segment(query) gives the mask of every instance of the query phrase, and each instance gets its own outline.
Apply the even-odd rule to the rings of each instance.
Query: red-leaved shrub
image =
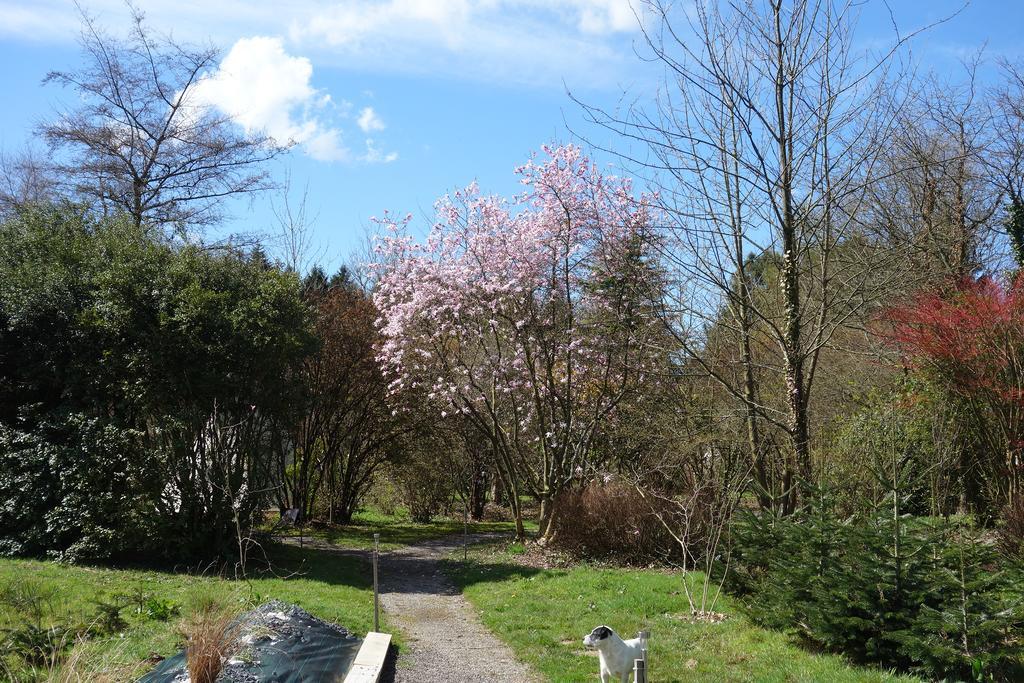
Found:
[[[883,318],[890,324],[889,339],[902,353],[906,364],[913,369],[923,370],[950,396],[962,399],[967,409],[962,412],[971,422],[968,426],[971,432],[982,436],[979,440],[984,446],[977,455],[968,456],[969,450],[964,448],[965,459],[961,466],[965,476],[979,477],[992,494],[989,501],[971,500],[979,512],[996,512],[1002,503],[1020,494],[1024,480],[1024,275],[1008,283],[991,277],[965,280],[952,289],[920,293],[903,305],[888,310]]]

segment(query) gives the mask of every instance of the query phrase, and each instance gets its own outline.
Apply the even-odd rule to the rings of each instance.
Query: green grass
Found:
[[[372,583],[368,565],[359,558],[287,546],[276,546],[271,553],[276,575],[265,574],[246,582],[206,576],[144,570],[100,568],[64,565],[45,561],[0,559],[0,591],[9,586],[30,584],[54,595],[45,608],[44,624],[85,625],[95,620],[95,599],[110,601],[119,595],[152,595],[180,606],[181,614],[187,614],[189,603],[211,594],[226,602],[234,602],[240,610],[273,598],[297,604],[323,619],[336,622],[361,635],[372,629]],[[94,648],[96,656],[107,656],[120,662],[145,660],[153,652],[166,656],[174,653],[181,645],[175,632],[180,616],[167,621],[157,621],[138,614],[130,604],[122,613],[129,625],[122,633],[96,641]],[[0,604],[0,629],[24,623],[24,618],[8,604]],[[17,669],[17,660],[9,657],[8,664]],[[0,665],[0,679],[5,676]]]
[[[442,517],[428,523],[411,522],[401,511],[394,515],[386,515],[369,509],[355,514],[350,525],[313,528],[306,528],[301,531],[303,536],[322,540],[341,548],[356,549],[369,549],[373,547],[373,533],[380,533],[380,549],[391,550],[419,542],[464,533],[463,519]],[[507,533],[514,532],[515,527],[513,522],[471,522],[468,528],[470,533],[500,532]],[[289,528],[283,535],[296,537],[300,535],[300,530]],[[536,521],[524,522],[528,531],[536,530]]]
[[[516,654],[553,682],[588,681],[597,679],[598,659],[586,653],[580,640],[594,627],[605,623],[627,638],[644,628],[651,631],[651,679],[658,681],[915,681],[872,669],[854,667],[838,656],[808,652],[784,634],[759,628],[746,619],[729,599],[722,599],[715,609],[730,615],[722,624],[693,624],[681,617],[689,611],[679,575],[660,571],[595,568],[582,565],[568,570],[537,570],[514,564],[508,549],[479,547],[473,550],[469,564],[451,559],[447,569],[480,614],[485,625],[512,647]]]

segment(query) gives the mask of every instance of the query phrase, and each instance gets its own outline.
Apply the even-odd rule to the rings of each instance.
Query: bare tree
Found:
[[[1004,224],[1013,256],[1018,268],[1024,268],[1024,63],[1004,61],[1000,63],[1004,76],[1002,83],[995,89],[994,98],[995,105],[994,126],[995,138],[988,158],[993,168],[996,187],[1000,190],[1005,208]]]
[[[8,215],[32,204],[49,201],[55,198],[55,181],[49,164],[30,146],[17,153],[0,152],[0,216]]]
[[[645,4],[654,21],[643,24],[646,48],[666,76],[654,106],[635,106],[622,115],[587,107],[594,121],[620,133],[634,151],[619,154],[657,189],[666,232],[664,258],[676,275],[664,316],[691,362],[714,379],[745,421],[754,476],[760,485],[762,502],[792,510],[797,501],[798,480],[812,480],[810,401],[817,365],[833,337],[886,283],[879,282],[877,263],[878,254],[857,223],[883,146],[897,123],[902,107],[894,74],[895,58],[909,37],[899,35],[879,54],[856,53],[853,38],[857,3],[828,0],[743,0],[731,3],[697,2],[691,12],[677,12],[671,3],[653,0]],[[772,449],[767,429],[783,435],[786,442],[780,476],[774,480],[764,459]]]
[[[930,74],[915,90],[880,156],[878,181],[872,185],[864,223],[893,248],[903,250],[910,265],[905,280],[906,284],[944,286],[974,275],[990,258],[1002,201],[1000,173],[992,173],[998,165],[995,129],[998,113],[977,83],[980,54],[964,62],[965,78],[956,83]]]
[[[740,468],[722,468],[723,472],[701,479],[690,492],[668,496],[641,484],[635,485],[639,496],[648,503],[651,514],[678,545],[681,564],[677,566],[683,573],[682,585],[689,605],[693,621],[722,621],[726,616],[715,611],[728,572],[730,556],[727,539],[730,526],[750,473]],[[708,460],[726,460],[719,455],[708,453]],[[693,585],[689,575],[695,571],[698,585]]]
[[[97,203],[102,212],[124,212],[138,225],[146,223],[184,231],[187,227],[207,225],[219,219],[223,199],[267,188],[269,176],[260,166],[287,148],[267,136],[245,134],[231,118],[204,104],[195,94],[205,75],[217,66],[218,51],[212,47],[192,47],[155,34],[132,5],[132,29],[126,40],[106,34],[83,10],[81,42],[85,60],[77,71],[53,71],[44,80],[73,90],[77,104],[59,112],[55,119],[39,129],[52,148],[70,152],[56,164],[60,177],[66,178],[72,192]]]
[[[296,200],[292,198],[292,187],[290,171],[285,177],[278,199],[272,203],[272,210],[277,223],[278,231],[279,252],[286,268],[301,275],[305,274],[313,265],[322,261],[326,250],[315,240],[314,229],[320,213],[309,213],[309,188],[308,183],[303,186],[301,196]]]

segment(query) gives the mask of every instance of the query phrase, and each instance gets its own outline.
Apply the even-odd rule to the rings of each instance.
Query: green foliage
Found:
[[[155,506],[158,483],[154,476],[155,472],[141,448],[138,431],[122,427],[109,420],[70,412],[64,416],[48,415],[38,421],[31,432],[14,431],[0,424],[0,496],[5,502],[0,513],[9,534],[0,539],[0,552],[7,554],[38,553],[53,549],[62,559],[75,560],[93,559],[147,546],[147,530],[153,527],[145,521],[145,510]]]
[[[45,618],[54,611],[57,594],[57,590],[55,586],[42,583],[30,578],[18,578],[8,582],[0,588],[0,605],[9,610],[19,615],[22,620],[41,627]]]
[[[843,519],[834,512],[834,495],[819,489],[811,502],[794,516],[779,519],[751,514],[736,525],[730,587],[745,594],[751,616],[761,624],[794,631],[807,640],[832,651],[841,652],[861,662],[871,662],[932,677],[962,680],[983,674],[986,680],[1010,680],[1024,673],[1018,642],[1024,633],[1019,572],[998,568],[995,551],[963,521],[913,517],[900,510],[907,499],[896,490],[895,497],[866,513]]]
[[[847,513],[861,512],[878,504],[890,491],[876,475],[880,470],[891,470],[895,466],[900,472],[913,473],[912,478],[903,483],[904,512],[920,515],[934,514],[944,501],[936,500],[930,483],[938,465],[940,456],[931,430],[932,426],[927,406],[909,385],[889,394],[870,392],[860,410],[846,419],[829,454],[832,468],[827,474],[834,483],[837,506]]]
[[[94,598],[95,611],[93,619],[90,625],[92,630],[99,635],[111,635],[121,632],[127,627],[127,623],[121,614],[126,606],[116,598],[112,600],[107,600],[103,598]]]
[[[147,618],[158,621],[167,621],[180,613],[180,609],[176,604],[169,600],[152,596],[146,600],[142,612]]]
[[[959,680],[1006,680],[1012,673],[1023,674],[1019,640],[1024,632],[1024,611],[1021,599],[1019,574],[1000,567],[996,552],[979,533],[960,519],[941,529],[937,547],[938,555],[928,568],[927,580],[929,591],[910,628],[901,635],[901,648],[914,660],[920,663],[917,668],[926,673],[942,672]]]
[[[471,548],[468,562],[463,563],[460,555],[449,562],[449,572],[488,627],[548,681],[596,681],[598,660],[582,646],[581,638],[596,625],[608,624],[626,639],[641,629],[651,630],[651,680],[676,682],[735,681],[912,681],[881,669],[851,666],[843,657],[803,649],[787,635],[757,626],[738,608],[734,599],[724,596],[716,608],[728,617],[715,623],[691,620],[681,581],[690,581],[691,590],[700,591],[702,574],[644,570],[577,565],[564,569],[542,569],[524,565],[516,556],[522,547],[516,545],[499,548]]]
[[[73,642],[74,635],[71,629],[58,625],[43,627],[32,624],[26,624],[16,628],[7,630],[3,646],[5,653],[19,657],[32,667],[45,667],[51,665],[60,659]]]
[[[412,522],[419,524],[429,524],[435,517],[452,512],[457,483],[450,467],[438,467],[437,454],[440,449],[448,447],[441,439],[435,438],[425,429],[402,436],[402,456],[393,463],[392,472],[404,506]]]
[[[264,260],[231,250],[211,251],[168,243],[160,234],[119,219],[90,220],[70,207],[35,207],[0,223],[0,554],[47,554],[73,561],[174,554],[176,560],[230,553],[236,523],[247,529],[266,503],[268,422],[298,391],[289,370],[312,346],[307,309],[300,298],[298,277],[268,266]]]
[[[0,608],[17,616],[8,627],[0,630],[4,634],[0,646],[0,659],[9,654],[19,658],[32,667],[49,665],[59,658],[73,639],[73,633],[67,626],[49,621],[56,609],[58,592],[56,587],[31,578],[19,577],[5,583],[0,589]]]

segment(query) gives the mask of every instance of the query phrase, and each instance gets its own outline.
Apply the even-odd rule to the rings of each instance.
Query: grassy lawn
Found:
[[[553,682],[597,680],[598,660],[585,652],[580,640],[596,625],[607,624],[628,639],[641,629],[651,630],[651,680],[661,681],[915,681],[870,669],[853,667],[838,656],[811,653],[795,644],[787,635],[754,626],[725,598],[715,608],[729,615],[722,624],[692,624],[678,617],[689,612],[678,574],[655,571],[577,567],[566,570],[538,570],[513,563],[512,555],[522,548],[514,545],[505,548],[494,546],[473,548],[469,564],[450,560],[449,572],[481,615],[482,621],[522,658]]]
[[[277,546],[271,551],[276,575],[263,575],[246,582],[210,577],[153,571],[69,566],[44,561],[0,559],[0,593],[18,587],[29,587],[47,598],[43,605],[43,624],[83,625],[93,623],[96,616],[95,600],[130,602],[150,595],[179,606],[180,614],[187,614],[192,603],[212,595],[226,602],[234,602],[240,610],[273,598],[295,603],[321,618],[338,623],[361,635],[372,629],[372,588],[370,570],[363,560],[322,551]],[[129,603],[121,612],[128,625],[121,632],[94,640],[90,646],[93,657],[114,664],[140,662],[153,653],[168,656],[180,647],[176,630],[180,615],[163,622],[140,613]],[[9,604],[10,600],[0,601],[0,629],[20,625],[26,620]],[[7,658],[8,666],[17,669],[17,659]],[[4,667],[0,666],[0,679],[5,679]]]
[[[440,517],[429,523],[414,523],[401,511],[394,515],[385,515],[372,509],[355,513],[351,525],[307,528],[301,532],[306,538],[316,538],[342,548],[357,549],[368,549],[373,547],[373,533],[380,533],[380,549],[391,550],[422,541],[463,533],[465,527],[461,518]],[[470,522],[468,528],[470,533],[501,532],[515,532],[514,522]],[[523,520],[528,531],[536,530],[536,522]],[[300,530],[289,528],[282,535],[299,536]]]

